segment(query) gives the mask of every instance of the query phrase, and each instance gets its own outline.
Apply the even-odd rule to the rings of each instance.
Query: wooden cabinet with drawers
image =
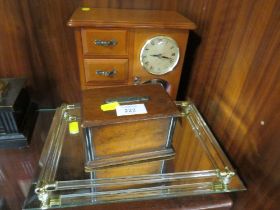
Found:
[[[188,38],[189,30],[194,29],[195,25],[194,23],[174,11],[137,10],[119,9],[93,8],[77,8],[68,23],[68,25],[75,28],[75,32],[77,51],[79,61],[81,89],[87,89],[108,86],[149,83],[161,83],[174,100],[177,94]]]

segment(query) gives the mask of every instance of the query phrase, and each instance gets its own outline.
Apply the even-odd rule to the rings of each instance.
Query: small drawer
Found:
[[[127,83],[128,75],[128,59],[85,59],[84,61],[85,77],[85,81],[87,85],[104,85],[119,84],[123,84]]]
[[[127,55],[127,31],[125,30],[109,30],[89,29],[85,29],[81,31],[82,37],[83,51],[84,55]]]

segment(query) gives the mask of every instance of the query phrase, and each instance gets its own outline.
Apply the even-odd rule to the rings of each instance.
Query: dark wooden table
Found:
[[[37,175],[37,165],[44,142],[47,136],[54,112],[54,110],[48,110],[44,111],[40,111],[38,117],[31,141],[30,146],[22,149],[0,149],[0,210],[8,209],[13,210],[21,209],[25,198],[29,190],[30,185]],[[120,210],[130,209],[139,210],[163,210],[167,209],[172,210],[201,209],[230,209],[232,205],[232,201],[229,194],[214,194],[210,195],[205,195],[184,197],[180,198],[145,201],[121,203],[74,208],[72,209],[99,210],[109,210],[107,209]]]

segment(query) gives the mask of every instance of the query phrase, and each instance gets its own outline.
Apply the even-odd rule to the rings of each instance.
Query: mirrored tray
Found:
[[[24,204],[24,209],[44,209],[99,204],[113,202],[121,202],[134,200],[155,199],[202,194],[219,193],[245,190],[245,187],[201,116],[196,108],[192,103],[187,101],[183,102],[176,102],[181,114],[176,124],[172,145],[176,153],[174,157],[167,159],[162,159],[112,167],[105,168],[89,172],[85,171],[84,164],[88,154],[84,149],[84,142],[82,130],[80,126],[80,108],[78,104],[74,105],[63,105],[57,109],[39,161],[40,173],[37,182],[31,187],[29,195]],[[80,131],[76,134],[71,134],[69,130],[69,123],[78,121]]]

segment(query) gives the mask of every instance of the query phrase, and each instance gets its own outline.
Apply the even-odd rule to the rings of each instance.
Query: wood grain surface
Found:
[[[87,12],[81,8],[77,8],[73,14],[73,15],[67,24],[71,27],[95,27],[110,28],[114,27],[129,28],[154,28],[183,29],[193,29],[196,27],[194,23],[187,18],[181,15],[175,11],[149,10],[116,9],[100,8],[88,8]]]
[[[148,0],[82,0],[65,0],[57,1],[53,0],[33,1],[24,0],[20,1],[12,0],[2,0],[0,3],[0,19],[2,20],[0,24],[0,77],[13,77],[24,76],[28,78],[28,85],[32,94],[33,99],[39,102],[41,106],[57,106],[64,102],[75,102],[80,100],[78,64],[75,46],[75,40],[73,30],[66,25],[74,10],[78,7],[108,7],[112,8],[176,10],[176,1],[170,0],[160,0],[156,1]]]
[[[41,106],[56,106],[63,102],[73,102],[79,100],[79,78],[73,31],[65,25],[75,9],[80,6],[140,9],[176,10],[185,15],[198,25],[196,35],[200,37],[201,43],[195,52],[193,64],[189,74],[189,78],[184,78],[182,87],[188,90],[187,96],[191,97],[205,117],[216,135],[235,164],[248,187],[248,191],[237,196],[235,202],[235,209],[277,209],[279,205],[276,199],[279,195],[279,138],[280,134],[279,127],[279,94],[280,90],[279,77],[280,62],[279,53],[280,38],[279,31],[280,20],[279,16],[280,4],[279,0],[253,0],[217,1],[213,2],[208,0],[108,0],[51,0],[31,1],[1,0],[0,5],[0,77],[27,76],[29,86],[35,99],[40,102]],[[189,40],[190,45],[195,40]]]
[[[31,48],[29,42],[29,36],[31,32],[31,27],[28,27],[28,23],[25,21],[30,21],[27,13],[29,11],[26,5],[22,5],[19,1],[10,0],[12,1],[0,1],[0,19],[1,17],[0,26],[0,78],[11,77],[24,77],[28,79],[29,90],[35,98],[39,99],[42,102],[48,104],[51,99],[47,92],[44,99],[41,94],[46,89],[48,89],[46,79],[38,79],[44,77],[44,73],[41,69],[41,61],[37,56],[35,48]],[[36,60],[36,69],[33,65]],[[49,100],[45,100],[46,97]],[[26,15],[26,18],[23,17]]]
[[[81,5],[85,7],[109,8],[114,8],[133,9],[146,9],[151,10],[149,9],[168,10],[176,10],[176,6],[177,2],[176,0],[130,0],[83,0],[81,1]]]
[[[190,74],[189,84],[185,85],[189,97],[193,100],[207,120],[213,131],[238,169],[241,176],[247,185],[249,191],[236,194],[235,205],[234,209],[279,209],[279,199],[280,193],[279,189],[280,171],[279,163],[280,133],[279,127],[280,121],[280,114],[279,110],[280,104],[280,13],[280,2],[276,0],[244,1],[240,0],[234,1],[219,1],[213,2],[205,0],[187,0],[178,2],[178,11],[192,19],[199,26],[195,32],[201,38],[201,43],[197,49]]]
[[[122,84],[139,84],[151,81],[157,79],[164,80],[167,84],[166,90],[175,101],[176,98],[184,60],[189,31],[196,27],[194,23],[185,17],[174,11],[126,9],[98,8],[84,8],[77,8],[67,23],[69,27],[73,27],[76,32],[77,56],[78,54],[81,89],[88,89],[108,85],[117,85],[111,77],[106,83],[106,76],[102,81],[96,82],[89,77],[88,64],[83,62],[84,58],[100,58],[104,59],[121,58],[128,58],[129,67],[128,70],[128,81],[121,80]],[[154,75],[144,70],[139,59],[142,48],[149,39],[157,36],[166,36],[170,37],[176,41],[180,50],[180,58],[178,63],[172,71],[162,75]],[[110,40],[115,40],[116,44],[112,46],[101,46],[96,43],[97,40],[102,40],[107,42]]]
[[[175,104],[170,97],[166,92],[162,86],[158,84],[146,84],[141,86],[137,85],[124,86],[120,86],[113,88],[107,87],[85,90],[82,93],[82,127],[86,128],[88,127],[108,125],[113,124],[139,121],[164,118],[177,117],[181,115]],[[106,100],[118,98],[129,98],[132,97],[148,97],[148,100],[144,101],[140,101],[137,103],[143,103],[147,111],[146,114],[131,115],[117,116],[115,110],[107,111],[102,111],[100,107],[107,102]],[[135,103],[125,103],[125,105],[136,104]]]
[[[84,55],[104,55],[102,56],[111,55],[127,55],[127,31],[125,30],[112,30],[92,29],[86,29],[81,31]],[[95,43],[97,40],[102,41],[106,41],[117,40],[117,44],[112,46],[107,46],[105,47],[101,45],[98,45]]]
[[[86,81],[85,81],[87,85],[106,85],[123,84],[127,84],[128,78],[128,59],[85,59],[84,61],[85,75]],[[109,72],[115,72],[115,74],[111,76],[108,76],[97,74],[98,71]]]
[[[0,26],[1,30],[0,37],[1,42],[0,47],[0,72],[1,76],[6,77],[10,77],[16,74],[20,76],[27,76],[29,70],[31,66],[27,40],[26,31],[24,26],[24,22],[21,18],[21,9],[19,4],[15,1],[0,1],[0,13],[2,17],[0,22]]]

